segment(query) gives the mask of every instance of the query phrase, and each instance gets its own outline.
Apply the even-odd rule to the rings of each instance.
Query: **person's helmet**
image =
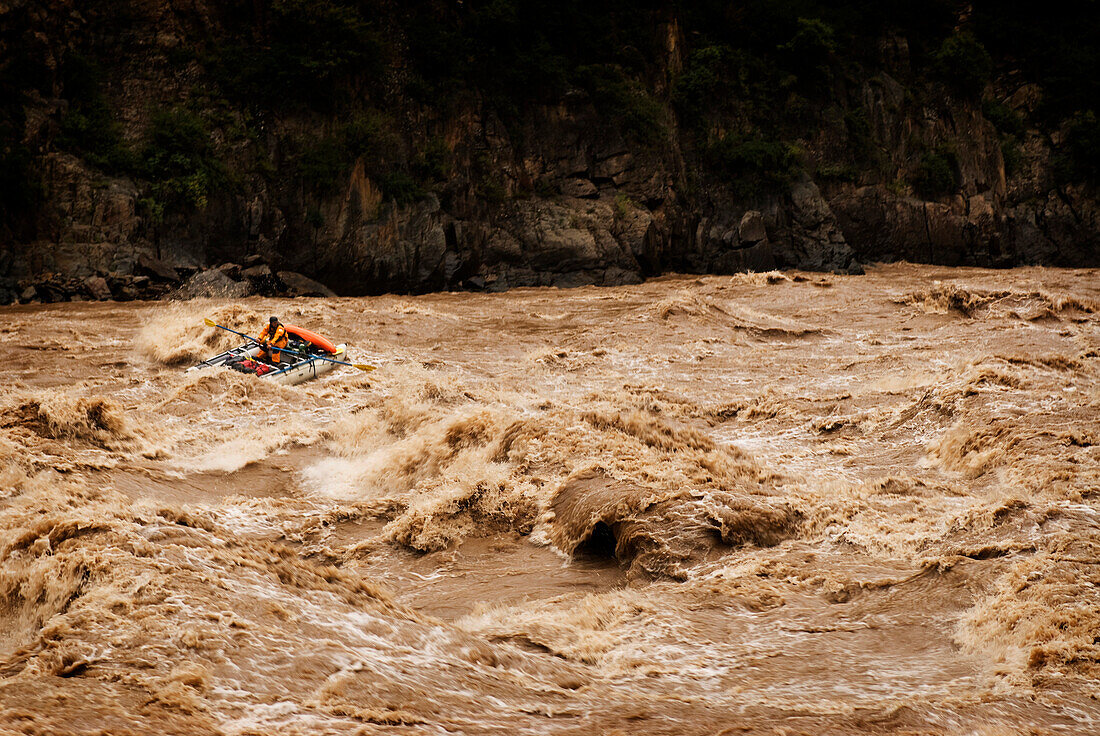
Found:
[[[275,325],[279,323],[279,319],[275,316],[271,316],[269,322],[271,325]]]

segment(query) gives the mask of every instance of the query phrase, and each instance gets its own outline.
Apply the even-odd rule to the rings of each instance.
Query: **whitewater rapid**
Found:
[[[896,264],[857,277],[793,272],[657,279],[638,286],[324,299],[59,304],[0,308],[0,665],[0,734],[722,733],[1095,734],[1100,725],[1100,272],[1035,268],[995,271]],[[236,344],[234,335],[206,327],[202,318],[255,333],[271,314],[349,344],[349,359],[380,366],[369,375],[344,368],[294,388],[223,370],[184,375],[184,367]]]

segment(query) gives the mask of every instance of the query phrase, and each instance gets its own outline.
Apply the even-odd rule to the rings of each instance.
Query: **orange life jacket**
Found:
[[[258,338],[261,342],[267,340],[272,348],[283,348],[287,346],[288,340],[287,332],[281,323],[278,325],[273,334],[269,336],[270,328],[270,323],[263,328]],[[279,364],[281,357],[281,353],[272,349],[271,354],[271,361]]]

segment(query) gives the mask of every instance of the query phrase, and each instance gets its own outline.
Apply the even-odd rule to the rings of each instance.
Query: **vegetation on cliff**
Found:
[[[1016,2],[767,0],[678,2],[610,0],[273,0],[187,3],[105,0],[87,8],[22,0],[0,11],[0,138],[0,226],[6,237],[25,241],[53,228],[45,161],[54,151],[72,154],[97,175],[132,180],[151,227],[188,228],[215,198],[251,198],[260,184],[272,191],[290,232],[311,233],[325,224],[324,205],[360,166],[383,202],[405,207],[433,193],[446,209],[467,213],[495,208],[512,197],[549,197],[561,187],[535,172],[503,179],[494,137],[504,136],[516,162],[539,144],[530,138],[541,110],[564,104],[589,106],[601,131],[640,156],[676,158],[677,190],[688,199],[717,188],[747,200],[787,188],[806,173],[827,185],[878,185],[933,201],[960,193],[964,163],[953,137],[915,132],[906,140],[889,139],[867,100],[884,88],[888,116],[950,115],[951,105],[973,106],[992,125],[1009,178],[1024,170],[1028,135],[1040,135],[1052,149],[1053,186],[1097,184],[1100,141],[1095,105],[1100,96],[1100,21],[1090,0],[1065,0],[1040,9]],[[475,113],[480,122],[475,139],[460,140],[462,121]]]

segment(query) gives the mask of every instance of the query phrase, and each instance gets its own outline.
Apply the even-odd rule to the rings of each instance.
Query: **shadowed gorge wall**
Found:
[[[1096,264],[1099,127],[1095,116],[1098,22],[1089,2],[1064,2],[1042,9],[979,3],[650,2],[386,2],[379,0],[180,2],[173,0],[113,0],[86,7],[63,1],[10,0],[0,5],[0,191],[0,297],[4,301],[65,295],[58,279],[79,279],[92,297],[159,294],[144,282],[173,267],[177,277],[223,262],[263,264],[273,271],[306,273],[342,293],[630,282],[665,271],[728,272],[784,266],[858,272],[861,262],[902,259],[951,265]]]

